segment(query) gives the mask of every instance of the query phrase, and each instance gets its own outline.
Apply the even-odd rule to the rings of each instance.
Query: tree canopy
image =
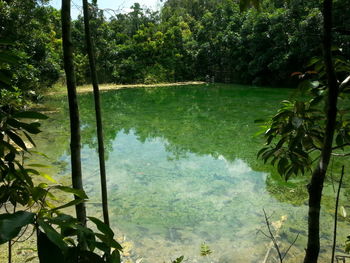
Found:
[[[101,83],[145,83],[168,82],[191,80],[204,80],[209,77],[214,77],[216,82],[233,82],[262,85],[294,84],[290,76],[292,72],[307,70],[310,59],[322,53],[320,44],[322,24],[322,16],[319,1],[304,1],[298,0],[284,1],[264,0],[260,5],[259,12],[255,9],[240,10],[239,2],[232,0],[194,0],[167,0],[159,11],[148,10],[137,3],[133,4],[129,13],[120,13],[109,17],[94,3],[90,5],[92,15],[91,22],[91,33],[96,45],[96,61],[98,77]],[[63,68],[61,47],[60,14],[53,8],[33,0],[29,1],[0,1],[1,38],[10,38],[16,43],[15,47],[22,59],[21,67],[14,69],[16,85],[27,90],[50,86],[62,76]],[[77,72],[77,84],[90,83],[88,60],[84,39],[84,28],[83,17],[79,16],[73,23],[72,35],[75,48],[75,64]],[[339,0],[334,2],[334,44],[342,49],[344,55],[350,58],[350,36],[344,25],[350,20],[350,10],[345,0]]]

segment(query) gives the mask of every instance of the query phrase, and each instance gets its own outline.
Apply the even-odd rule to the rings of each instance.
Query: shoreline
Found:
[[[131,88],[144,88],[163,87],[178,86],[197,85],[201,85],[206,83],[207,82],[199,81],[189,81],[187,82],[163,83],[149,84],[100,84],[99,87],[99,91],[104,91],[115,90]],[[60,85],[56,90],[50,91],[45,93],[45,95],[50,95],[48,96],[57,95],[64,95],[67,93],[66,89],[64,85]],[[85,85],[77,86],[77,94],[93,92],[92,84],[87,84]]]

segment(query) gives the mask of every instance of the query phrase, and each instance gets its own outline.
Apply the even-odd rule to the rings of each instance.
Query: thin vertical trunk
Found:
[[[337,111],[338,85],[332,60],[331,48],[332,38],[331,34],[332,20],[332,0],[324,0],[323,5],[323,15],[324,19],[323,32],[323,44],[324,62],[326,67],[328,91],[327,103],[325,137],[320,160],[312,175],[311,181],[308,186],[309,198],[308,227],[308,241],[306,250],[306,254],[304,259],[304,263],[316,263],[318,258],[320,248],[319,227],[321,200],[324,181],[330,159],[332,151],[332,145],[334,134],[336,121]]]
[[[344,175],[344,165],[343,165],[340,179],[337,193],[336,198],[335,210],[334,221],[333,241],[332,250],[332,254],[331,263],[334,263],[335,255],[336,242],[337,232],[338,211],[339,201],[340,196],[340,192],[342,185],[342,183]]]
[[[64,67],[66,75],[67,88],[68,96],[70,119],[71,138],[70,145],[71,153],[72,183],[74,189],[83,189],[81,164],[80,127],[80,120],[77,99],[75,75],[73,60],[73,49],[71,37],[71,15],[70,17],[71,4],[71,0],[62,0],[62,7],[61,11],[62,27],[63,52],[64,58]],[[84,202],[76,205],[76,212],[77,218],[84,226],[86,223],[86,211]]]
[[[8,263],[12,263],[12,240],[11,240],[9,241],[8,242]]]
[[[88,2],[87,0],[83,0],[84,21],[85,29],[85,34],[86,44],[89,60],[91,80],[92,80],[93,89],[95,105],[95,109],[96,123],[98,143],[99,164],[100,168],[101,189],[102,195],[102,203],[104,222],[105,224],[109,225],[108,202],[106,180],[105,158],[104,149],[103,130],[101,113],[100,98],[97,75],[96,70],[95,58],[94,47],[91,37],[90,28],[90,19]]]

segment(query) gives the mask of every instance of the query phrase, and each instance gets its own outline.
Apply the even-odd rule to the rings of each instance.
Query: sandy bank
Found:
[[[169,83],[147,84],[100,84],[99,87],[100,91],[116,90],[120,89],[131,88],[137,88],[142,87],[146,88],[159,87],[180,86],[193,85],[198,85],[205,84],[205,82],[199,81],[192,81],[188,82],[183,82]],[[49,91],[46,95],[59,95],[66,94],[66,89],[64,86],[60,86],[53,91]],[[77,86],[77,92],[80,93],[85,93],[92,92],[92,85],[91,84],[87,85]]]

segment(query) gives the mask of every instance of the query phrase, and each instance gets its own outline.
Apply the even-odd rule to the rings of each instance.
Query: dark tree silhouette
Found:
[[[66,75],[70,120],[71,139],[70,141],[72,176],[72,182],[73,188],[83,190],[82,175],[81,163],[80,122],[79,112],[77,100],[76,85],[75,74],[73,60],[73,49],[71,35],[71,0],[62,0],[61,18],[62,20],[62,34],[64,62],[64,67]],[[76,206],[76,212],[77,218],[84,226],[86,223],[86,209],[84,203],[78,203]]]
[[[326,174],[332,151],[332,146],[336,125],[338,91],[338,84],[333,63],[331,50],[332,38],[331,30],[332,26],[332,14],[333,0],[323,0],[323,45],[324,61],[327,75],[328,95],[327,97],[326,124],[323,146],[318,164],[312,175],[311,181],[308,186],[309,198],[308,227],[308,241],[306,250],[306,254],[304,259],[304,263],[313,263],[317,262],[320,247],[319,228],[321,201],[322,193],[324,181]]]
[[[105,224],[109,225],[108,202],[106,179],[105,157],[104,148],[103,129],[101,113],[100,98],[98,82],[97,74],[96,69],[95,58],[94,45],[91,37],[90,28],[90,22],[89,5],[87,0],[83,0],[84,23],[85,29],[85,34],[86,46],[89,60],[91,80],[92,80],[95,108],[96,124],[98,143],[98,151],[99,157],[100,175],[101,183],[102,201],[103,215]]]

